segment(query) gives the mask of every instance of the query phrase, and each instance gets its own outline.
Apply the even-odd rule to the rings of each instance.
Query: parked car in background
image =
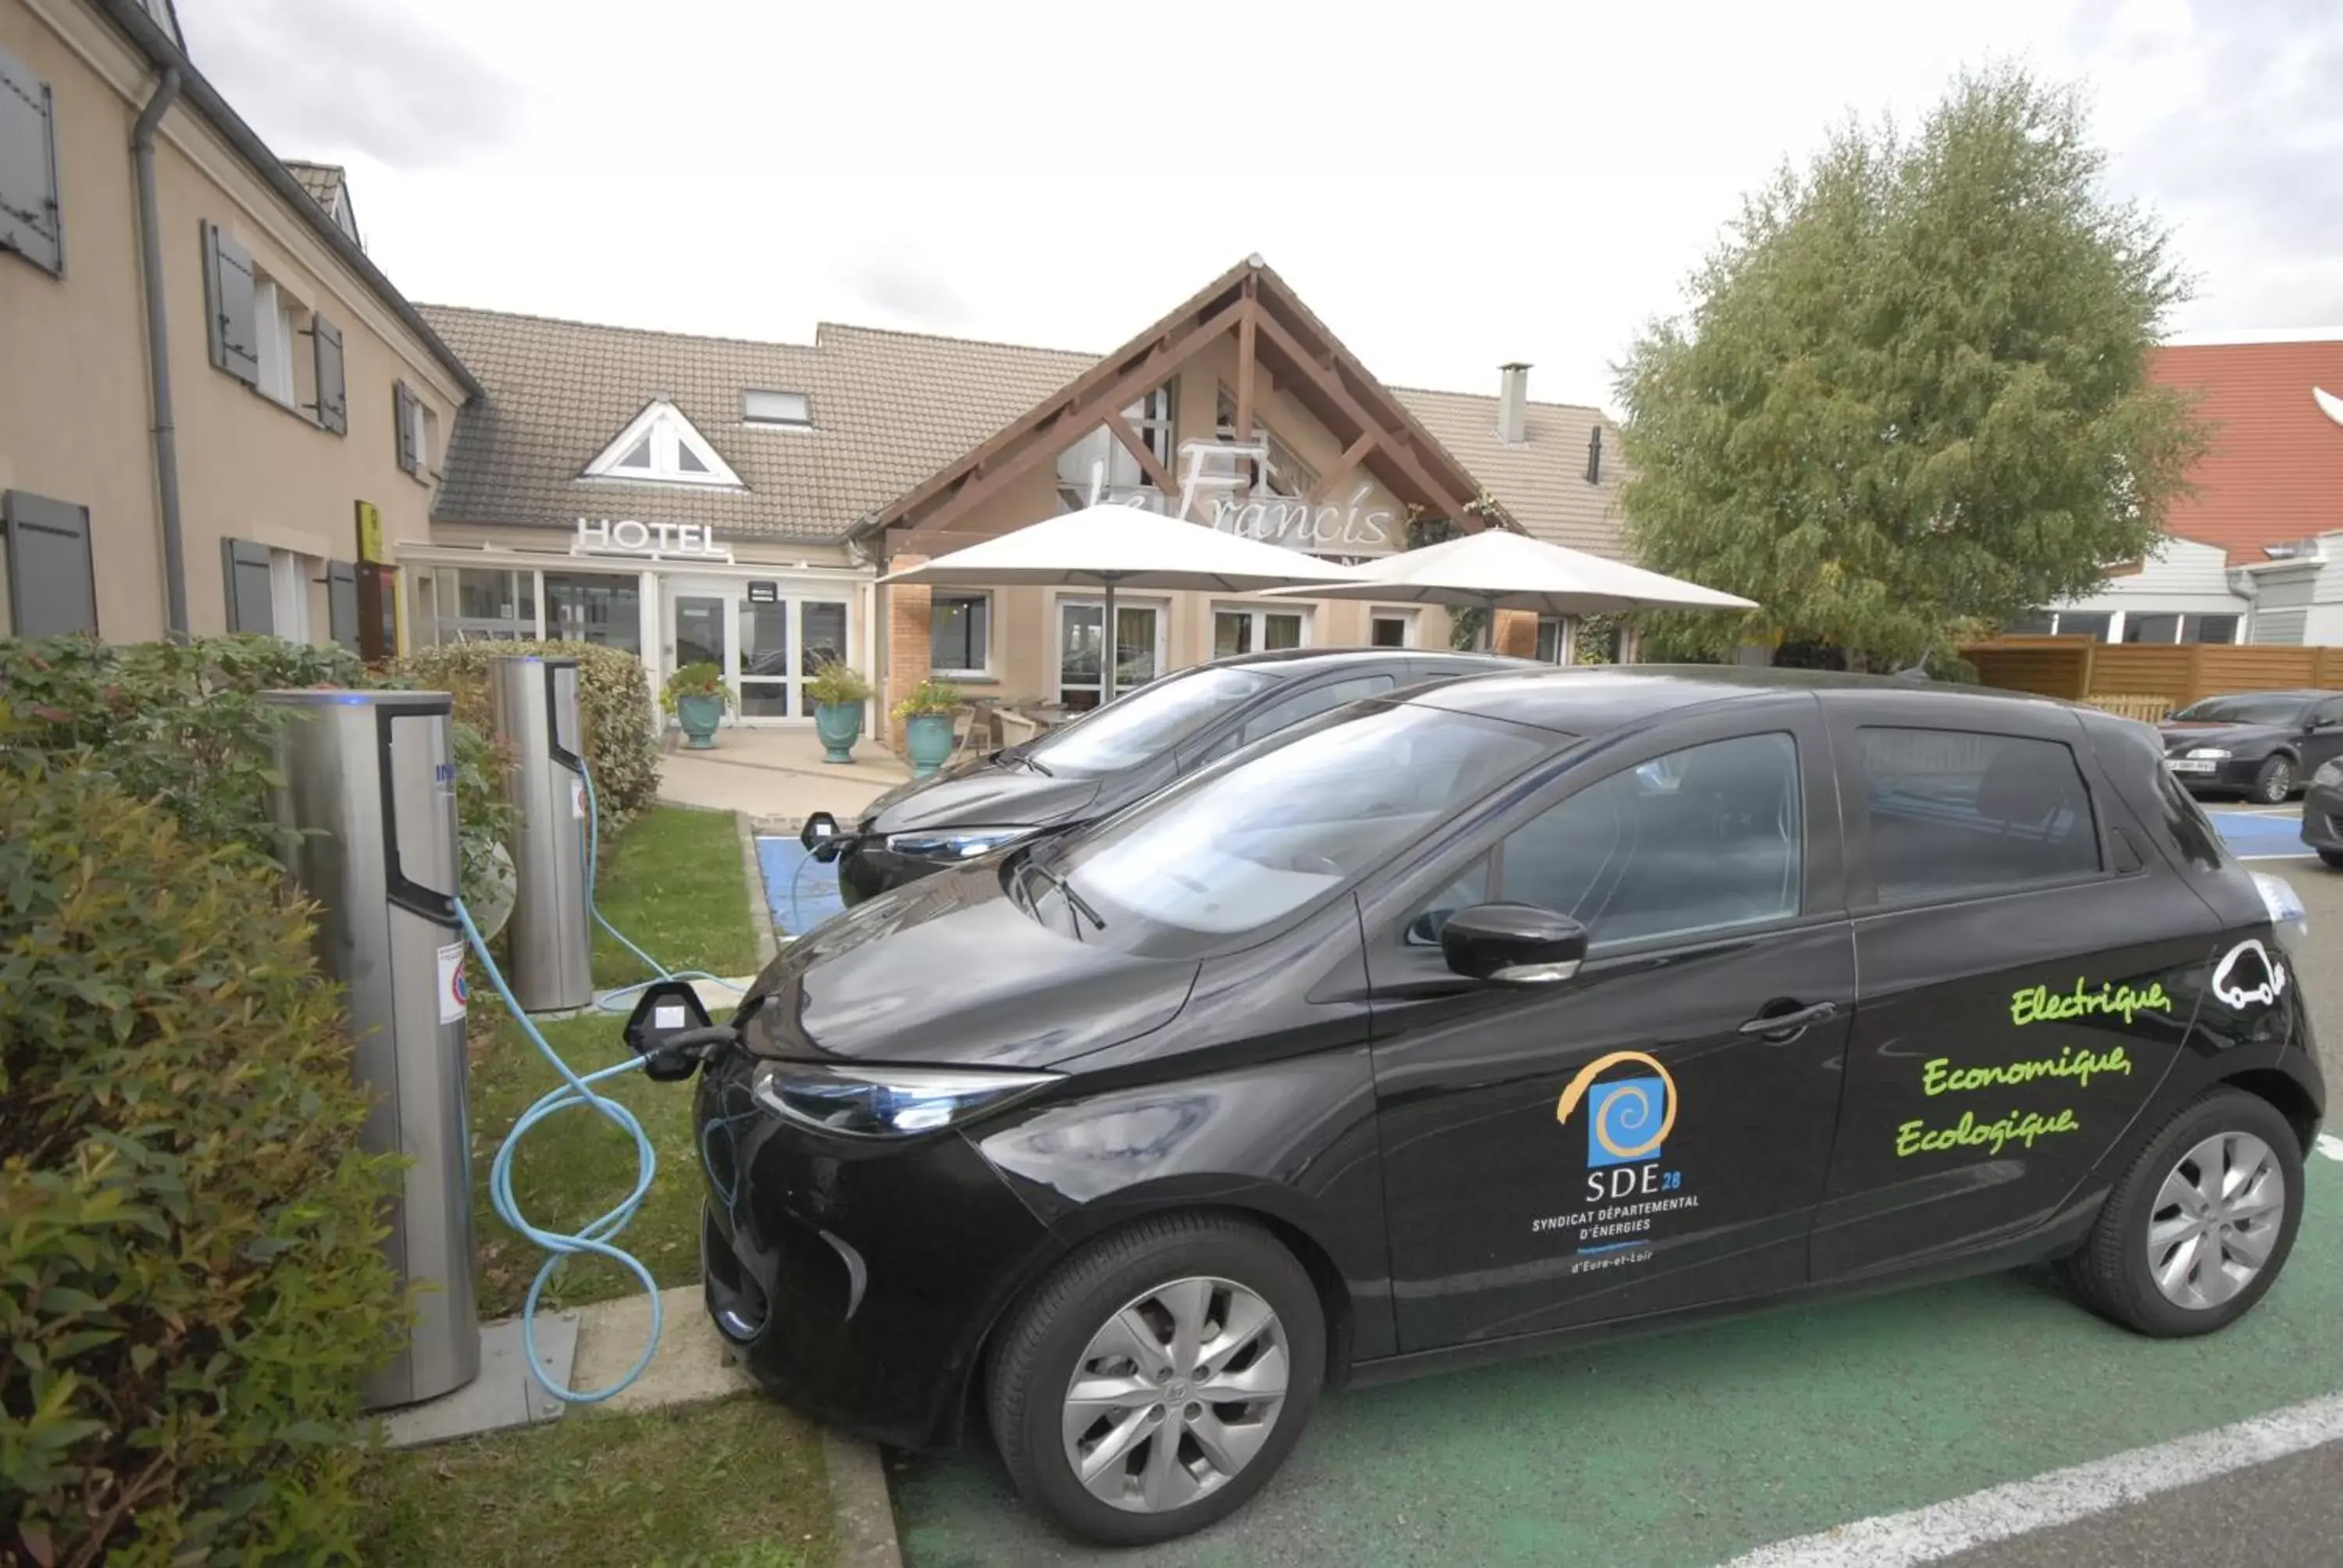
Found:
[[[1346,705],[1091,824],[953,867],[864,903],[787,948],[721,1029],[679,1000],[673,1058],[645,1022],[668,1002],[648,995],[628,1031],[654,1077],[694,1074],[708,1309],[764,1385],[809,1413],[896,1446],[949,1446],[984,1419],[1020,1492],[1060,1527],[1111,1544],[1158,1541],[1211,1523],[1260,1488],[1299,1441],[1322,1387],[1543,1350],[1795,1299],[2056,1261],[2084,1305],[2147,1336],[2218,1331],[2253,1307],[2287,1263],[2326,1097],[2298,963],[2303,910],[2286,883],[2239,864],[2136,722],[2037,699],[1806,671],[1634,668],[1473,678]]]
[[[2165,743],[2167,768],[2191,792],[2241,794],[2266,804],[2282,804],[2318,769],[2343,754],[2343,693],[2317,690],[2242,692],[2207,698],[2167,716],[2157,727]]]
[[[882,891],[1046,831],[1059,830],[1102,817],[1256,739],[1348,702],[1443,678],[1540,668],[1521,659],[1434,649],[1296,649],[1227,657],[1153,681],[1038,739],[899,788],[875,799],[850,829],[826,812],[815,812],[800,832],[802,845],[823,859],[837,858],[841,900],[850,907]]]
[[[2300,828],[2300,839],[2330,868],[2343,869],[2343,757],[2322,763],[2312,772],[2304,793]]]

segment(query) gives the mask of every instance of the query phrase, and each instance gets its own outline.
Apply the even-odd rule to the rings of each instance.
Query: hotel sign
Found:
[[[658,560],[686,560],[733,564],[730,549],[717,544],[708,525],[578,518],[570,552],[573,556],[612,555]]]

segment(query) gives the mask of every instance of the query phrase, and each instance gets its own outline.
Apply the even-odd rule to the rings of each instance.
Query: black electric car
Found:
[[[946,870],[859,905],[769,965],[730,1024],[676,1034],[629,1025],[655,1076],[697,1070],[707,1304],[768,1388],[818,1416],[900,1446],[950,1446],[979,1408],[1022,1493],[1065,1529],[1108,1543],[1163,1539],[1216,1520],[1262,1485],[1298,1442],[1322,1389],[1827,1292],[2056,1260],[2084,1303],[2149,1336],[2209,1332],[2251,1308],[2288,1260],[2325,1096],[2294,960],[2302,911],[2285,884],[2242,868],[2171,776],[2147,726],[2046,700],[1799,671],[1637,668],[1474,678],[1327,713],[1098,823]]]
[[[2321,767],[2343,755],[2343,693],[2316,690],[2248,692],[2207,698],[2171,714],[2157,725],[2170,770],[2193,792],[2238,793],[2267,804],[2281,804]]]
[[[848,830],[829,813],[816,813],[803,825],[800,842],[821,858],[837,857],[841,900],[849,907],[893,887],[1027,838],[1101,818],[1245,744],[1353,700],[1443,678],[1538,668],[1525,661],[1488,655],[1423,649],[1302,649],[1231,657],[1190,668],[1146,685],[1030,743],[1000,751],[880,795]]]

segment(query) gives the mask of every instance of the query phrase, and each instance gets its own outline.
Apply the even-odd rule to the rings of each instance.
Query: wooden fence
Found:
[[[2343,648],[2207,644],[2102,644],[2087,637],[2010,637],[1961,649],[1984,684],[2085,702],[2131,717],[2151,719],[2209,696],[2236,691],[2320,689],[2343,690]]]

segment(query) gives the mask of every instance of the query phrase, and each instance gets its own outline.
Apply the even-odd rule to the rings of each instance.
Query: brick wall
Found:
[[[1527,658],[1535,657],[1536,649],[1538,618],[1533,611],[1499,610],[1496,618],[1494,651],[1502,655]]]
[[[881,588],[888,636],[886,668],[879,697],[879,714],[885,726],[886,743],[901,756],[906,744],[904,725],[890,716],[893,705],[929,676],[931,648],[931,589],[921,584],[895,583]],[[885,570],[893,572],[923,564],[927,557],[905,553],[890,558]]]

